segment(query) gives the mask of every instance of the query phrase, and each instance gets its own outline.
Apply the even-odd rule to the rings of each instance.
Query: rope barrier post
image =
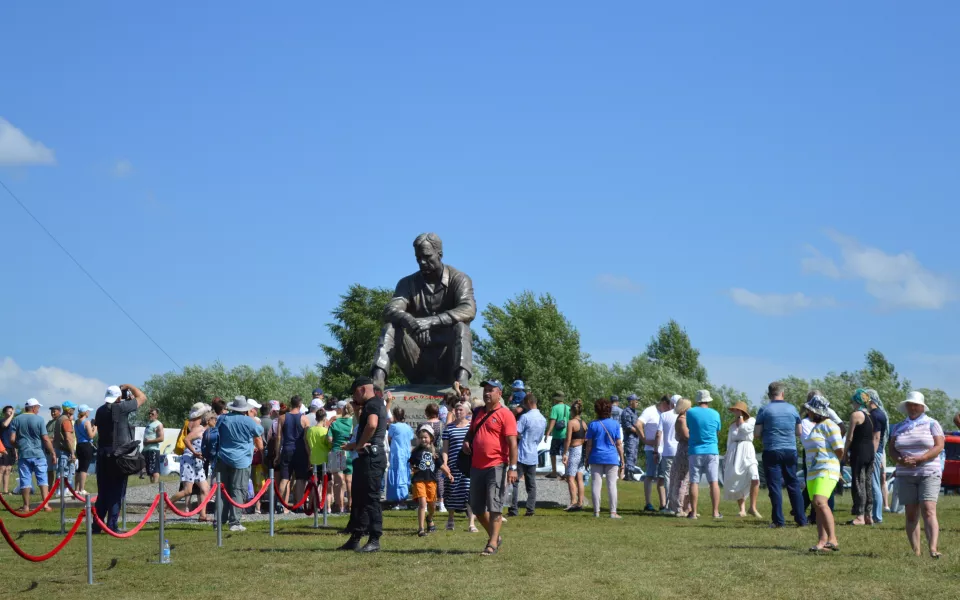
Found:
[[[121,500],[121,522],[120,531],[124,533],[127,529],[126,522],[127,521],[126,514],[127,513],[126,508],[126,495]]]
[[[159,525],[159,547],[157,564],[165,564],[163,561],[163,555],[165,539],[165,517],[166,507],[164,503],[165,489],[165,485],[163,481],[159,481],[159,485],[160,511],[158,519]]]
[[[325,528],[328,524],[328,504],[325,492],[327,487],[323,484],[327,481],[326,465],[324,463],[321,467],[321,487],[323,491],[320,493],[324,493],[323,504],[323,525]]]
[[[318,502],[319,496],[318,486],[315,484],[313,487],[313,521],[314,519],[313,528],[315,529],[319,528],[319,506]],[[312,479],[315,483],[317,480],[317,465],[312,465]]]
[[[65,521],[66,499],[66,484],[64,474],[64,466],[63,461],[58,458],[59,485],[60,505],[60,534],[64,535],[66,531]]]
[[[269,472],[269,533],[270,537],[274,537],[275,531],[275,499],[274,476],[274,469],[270,467]]]
[[[215,488],[217,492],[215,499],[216,522],[217,546],[219,548],[223,546],[222,535],[223,520],[222,503],[222,497],[223,491],[221,485],[221,479],[219,471],[215,477]]]
[[[87,564],[87,581],[88,585],[93,585],[93,560],[92,537],[92,509],[90,495],[88,494],[84,498],[85,510],[86,538]]]

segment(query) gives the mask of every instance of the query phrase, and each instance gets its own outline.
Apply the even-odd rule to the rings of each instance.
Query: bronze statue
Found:
[[[398,281],[394,297],[388,302],[383,314],[384,323],[371,373],[375,384],[383,388],[392,363],[396,362],[409,381],[415,384],[451,384],[455,381],[466,387],[472,374],[472,341],[470,324],[476,315],[476,303],[471,279],[465,274],[442,262],[443,252],[441,239],[434,232],[418,235],[413,244],[420,270]]]

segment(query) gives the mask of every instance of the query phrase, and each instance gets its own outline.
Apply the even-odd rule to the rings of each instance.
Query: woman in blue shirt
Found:
[[[393,422],[388,429],[390,445],[389,465],[387,475],[386,494],[388,502],[398,502],[394,509],[403,509],[409,493],[410,483],[410,471],[408,463],[411,455],[411,444],[414,438],[414,433],[411,427],[405,423],[405,412],[403,408],[397,406],[393,411]]]
[[[607,481],[607,489],[610,506],[610,516],[613,520],[622,518],[617,514],[617,480],[624,477],[624,461],[622,439],[619,423],[611,417],[611,402],[606,399],[598,399],[594,406],[597,419],[590,423],[587,430],[584,454],[588,468],[592,466],[592,480],[591,485],[594,510],[594,516],[599,518],[600,508],[600,490],[602,483],[601,477],[605,476]]]

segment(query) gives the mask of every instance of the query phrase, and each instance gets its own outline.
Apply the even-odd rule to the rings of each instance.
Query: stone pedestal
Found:
[[[386,387],[387,391],[391,392],[395,399],[391,407],[402,407],[405,412],[405,422],[415,429],[421,423],[426,421],[425,410],[426,406],[431,403],[441,405],[446,393],[454,391],[452,386],[440,384],[408,384],[400,386]],[[482,388],[471,386],[472,398],[482,398]]]

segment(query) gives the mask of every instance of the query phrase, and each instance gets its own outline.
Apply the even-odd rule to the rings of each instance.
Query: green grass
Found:
[[[942,497],[939,507],[943,559],[913,558],[905,537],[903,515],[886,515],[884,524],[874,528],[839,527],[840,554],[810,555],[806,549],[815,543],[815,528],[768,530],[766,521],[737,519],[733,503],[723,503],[724,521],[705,518],[695,522],[669,517],[638,515],[635,509],[643,505],[641,484],[620,484],[622,521],[539,508],[534,519],[514,518],[504,527],[504,546],[498,557],[479,558],[485,541],[482,534],[468,534],[461,519],[455,532],[440,531],[424,539],[415,536],[415,512],[386,512],[382,553],[373,556],[334,552],[346,539],[335,532],[346,524],[346,517],[331,518],[329,529],[312,530],[312,521],[277,522],[277,537],[267,536],[267,524],[251,524],[245,534],[224,533],[224,548],[217,549],[213,528],[179,524],[168,529],[173,565],[156,565],[159,532],[153,523],[129,541],[97,536],[94,540],[94,572],[98,587],[85,587],[85,545],[81,531],[58,556],[40,565],[24,561],[0,541],[0,563],[4,568],[0,596],[57,599],[92,594],[105,598],[169,599],[182,597],[247,599],[262,594],[291,599],[317,593],[327,598],[501,598],[548,599],[627,598],[842,599],[956,598],[960,593],[960,497]],[[57,515],[42,515],[22,521],[0,511],[0,517],[26,552],[42,554],[59,542]],[[839,500],[837,521],[849,519],[849,493]],[[762,497],[761,512],[769,516],[769,504]],[[707,512],[704,489],[700,513]]]

